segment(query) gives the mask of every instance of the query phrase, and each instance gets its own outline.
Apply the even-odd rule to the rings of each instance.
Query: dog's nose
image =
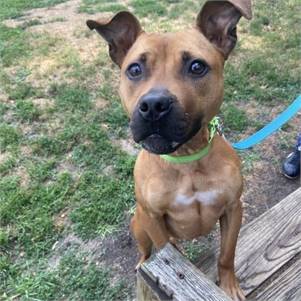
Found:
[[[170,94],[163,92],[159,92],[155,91],[157,92],[151,92],[147,94],[142,97],[139,103],[139,112],[144,119],[150,121],[156,121],[163,117],[165,115],[170,111],[172,102],[172,98]]]

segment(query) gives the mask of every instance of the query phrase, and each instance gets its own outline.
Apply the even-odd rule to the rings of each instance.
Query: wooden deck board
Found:
[[[297,301],[301,300],[301,254],[301,187],[265,213],[242,228],[239,237],[236,255],[236,272],[246,296],[251,294],[251,300],[262,301]],[[139,294],[144,297],[137,300],[182,300],[195,300],[203,301],[231,300],[215,284],[206,277],[216,271],[216,263],[209,257],[209,267],[207,271],[208,275],[204,275],[200,270],[186,259],[169,244],[141,266],[142,273],[138,273],[138,278],[144,273],[148,281],[137,279],[140,287],[137,298]],[[165,298],[158,297],[161,293],[165,293]]]
[[[301,256],[298,256],[298,258],[289,268],[284,270],[276,279],[258,293],[255,298],[252,298],[252,300],[257,301],[276,301],[274,300],[281,301],[301,301]]]
[[[301,188],[299,188],[272,208],[242,228],[240,232],[236,253],[235,263],[236,273],[240,281],[241,286],[246,295],[251,293],[280,268],[301,251]],[[205,273],[209,275],[216,275],[216,263],[210,262],[210,268]]]
[[[145,262],[140,268],[162,291],[174,301],[189,301],[193,300],[204,301],[231,301],[231,299],[216,285],[207,278],[203,273],[184,257],[171,245],[168,244],[154,256]],[[144,296],[138,301],[145,300],[152,300],[149,293],[144,288],[140,288],[137,297],[139,300],[139,295]]]

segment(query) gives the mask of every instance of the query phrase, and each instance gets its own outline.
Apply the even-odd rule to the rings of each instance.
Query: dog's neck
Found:
[[[198,131],[196,135],[195,135],[187,142],[181,146],[174,152],[170,155],[175,156],[180,156],[191,155],[196,153],[207,146],[208,144],[209,139],[209,135],[208,126],[202,126],[202,128]]]

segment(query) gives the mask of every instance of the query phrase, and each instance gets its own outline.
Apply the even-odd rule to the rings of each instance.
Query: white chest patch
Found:
[[[196,201],[201,203],[204,205],[210,205],[214,204],[217,199],[219,195],[219,191],[217,190],[213,190],[209,191],[201,191],[195,192],[191,197],[181,194],[176,195],[175,202],[176,205],[189,205]]]

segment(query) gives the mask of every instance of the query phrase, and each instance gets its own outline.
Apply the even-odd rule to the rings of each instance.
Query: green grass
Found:
[[[11,149],[13,149],[18,146],[19,143],[21,139],[21,134],[19,130],[18,129],[4,123],[3,123],[1,124],[0,125],[0,151],[5,151]]]
[[[79,204],[71,214],[71,221],[76,222],[75,231],[84,237],[88,237],[100,235],[104,235],[115,229],[118,224],[122,221],[125,209],[129,208],[129,204],[133,205],[133,198],[131,190],[133,189],[133,185],[128,181],[120,185],[121,178],[117,175],[115,179],[110,177],[102,176],[96,176],[92,173],[86,173],[83,176],[78,186],[78,189],[75,193],[74,200]]]
[[[126,10],[127,10],[127,7],[115,0],[111,1],[99,0],[83,0],[81,5],[80,6],[78,11],[81,13],[85,13],[92,14],[99,12],[110,12],[115,13],[119,11]]]
[[[23,30],[29,27],[36,26],[36,25],[40,25],[42,24],[40,20],[36,19],[32,19],[30,20],[25,22],[20,26]]]
[[[32,102],[33,101],[23,100],[18,100],[16,103],[16,108],[15,113],[16,111],[16,115],[21,121],[25,122],[29,122],[29,123],[37,120],[40,114],[38,109],[37,108]]]
[[[208,250],[209,246],[204,245],[204,243],[197,241],[187,241],[186,243],[185,241],[184,249],[185,255],[191,262],[195,262],[201,258],[202,254]],[[210,241],[210,237],[209,235],[209,239]]]
[[[248,127],[249,123],[249,121],[246,115],[245,111],[242,110],[238,108],[232,104],[227,104],[229,105],[225,105],[225,109],[223,111],[223,119],[228,131],[238,131],[242,132],[243,131]]]
[[[43,19],[32,19],[14,29],[0,23],[0,299],[11,300],[15,295],[18,300],[120,300],[133,299],[133,290],[105,261],[85,260],[91,255],[72,247],[62,251],[55,267],[50,264],[52,258],[57,255],[54,245],[72,234],[83,241],[103,238],[120,229],[134,205],[134,200],[132,172],[135,158],[123,152],[114,141],[120,139],[128,139],[128,118],[124,112],[118,96],[118,68],[112,64],[107,53],[107,47],[99,41],[92,50],[84,48],[86,39],[92,42],[91,33],[80,26],[68,34],[74,43],[57,33],[36,33],[30,27],[37,25],[53,26],[51,22],[47,25]],[[249,23],[243,20],[239,26],[239,42],[235,52],[226,64],[225,75],[225,102],[221,111],[227,135],[235,142],[244,132],[253,132],[271,118],[270,113],[272,108],[283,109],[299,92],[299,79],[300,69],[295,62],[300,58],[297,1],[276,1],[273,6],[262,0],[256,2],[253,20]],[[146,30],[158,27],[162,31],[182,29],[179,24],[191,25],[203,1],[151,1],[130,0],[126,8],[120,1],[83,0],[78,9],[82,12],[113,12],[126,9],[136,13]],[[21,16],[27,9],[52,5],[64,1],[58,0],[29,1],[25,0],[0,0],[0,22],[6,18]],[[245,173],[251,173],[256,162],[260,162],[262,155],[260,151],[241,153]],[[205,248],[198,242],[185,245],[185,251],[191,260],[196,261]],[[281,139],[276,147],[284,148],[294,137],[293,127],[285,127],[285,131],[291,140]],[[61,212],[66,212],[66,222],[57,227],[57,220],[62,216]],[[257,111],[251,115],[246,108],[251,104]],[[68,18],[58,17],[52,21],[64,21],[68,27]],[[43,73],[43,68],[49,67],[53,61],[58,64]],[[98,100],[103,100],[105,104],[102,108],[97,107]],[[87,51],[89,58],[85,59],[81,54]]]
[[[73,110],[87,111],[92,108],[89,93],[85,87],[65,85],[64,85],[57,87],[55,92],[56,108],[59,110],[65,111],[66,110],[70,110],[75,111]]]
[[[10,18],[16,18],[22,15],[23,11],[26,10],[34,8],[53,6],[53,5],[61,3],[66,1],[68,0],[37,0],[33,1],[23,0],[1,0],[0,3],[1,8],[0,13],[0,21]]]
[[[1,24],[0,25],[0,63],[7,67],[17,62],[22,58],[28,56],[30,52],[31,48],[27,40],[27,35],[22,29],[16,28],[10,28]]]
[[[2,103],[0,103],[0,122],[2,122],[3,117],[8,109],[8,106],[6,104]]]
[[[50,270],[46,262],[40,261],[39,267],[21,274],[22,266],[12,267],[12,263],[7,257],[3,257],[0,262],[1,272],[0,279],[9,279],[5,283],[9,290],[2,296],[7,297],[13,293],[17,296],[21,296],[21,300],[62,300],[67,297],[70,300],[102,300],[106,301],[119,300],[124,300],[127,292],[124,282],[119,281],[113,285],[110,281],[111,274],[106,269],[97,267],[95,263],[88,263],[84,254],[75,249],[68,252],[62,257],[57,268]],[[15,282],[11,282],[11,278],[16,278]]]
[[[0,175],[3,176],[4,176],[17,165],[17,159],[14,157],[10,157],[5,160],[5,161],[0,164]]]
[[[149,16],[156,17],[163,16],[167,13],[166,2],[164,1],[146,0],[132,0],[130,3],[134,10],[135,15],[136,14],[140,17],[145,17]]]

